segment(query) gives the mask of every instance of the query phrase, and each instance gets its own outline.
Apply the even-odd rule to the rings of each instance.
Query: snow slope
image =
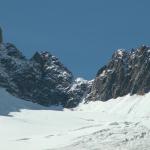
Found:
[[[138,95],[130,96],[128,95],[124,97],[110,100],[106,102],[91,102],[87,104],[81,104],[76,108],[72,110],[64,109],[60,106],[56,107],[51,107],[47,108],[30,102],[20,100],[8,94],[4,89],[0,89],[0,150],[68,150],[136,150],[150,150],[150,93],[143,96],[136,96]]]

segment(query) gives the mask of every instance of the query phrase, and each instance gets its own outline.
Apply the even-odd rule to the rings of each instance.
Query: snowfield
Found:
[[[8,94],[4,89],[0,89],[0,150],[149,150],[150,148],[150,93],[143,96],[136,96],[138,95],[131,96],[127,95],[127,96],[115,99],[110,100],[106,102],[91,102],[87,104],[80,104],[77,108],[69,110],[70,109],[64,109],[60,106],[56,107],[51,107],[47,108],[42,106],[18,99]]]

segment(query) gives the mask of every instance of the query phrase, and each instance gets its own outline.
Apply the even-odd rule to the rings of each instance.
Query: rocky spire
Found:
[[[0,26],[0,43],[4,42],[3,41],[2,30]]]

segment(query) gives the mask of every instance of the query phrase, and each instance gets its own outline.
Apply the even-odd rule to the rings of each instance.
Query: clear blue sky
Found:
[[[39,51],[46,50],[59,57],[62,62],[73,72],[75,76],[81,76],[87,79],[94,78],[98,69],[106,63],[111,56],[113,51],[119,48],[129,49],[133,47],[137,47],[143,44],[150,45],[150,0],[0,0],[0,24],[4,31],[5,41],[14,43],[27,57],[31,57],[35,51]]]

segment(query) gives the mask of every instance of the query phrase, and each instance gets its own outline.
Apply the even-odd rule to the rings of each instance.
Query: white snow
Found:
[[[123,49],[119,49],[116,51],[116,55],[118,59],[119,58],[122,59],[124,55],[125,50]]]
[[[71,89],[70,87],[70,91],[72,91],[76,89],[76,88],[82,84],[87,84],[85,83],[89,84],[88,83],[90,84],[94,81],[92,80],[89,81],[84,79],[80,77],[79,77],[75,79],[74,84],[73,82]]]
[[[104,71],[100,74],[100,77],[102,77],[106,76],[106,70],[102,70]]]
[[[117,52],[122,58],[124,50],[124,49],[118,49]]]
[[[51,107],[47,108],[36,104],[18,99],[8,94],[4,89],[0,89],[0,150],[102,150],[149,150],[150,146],[150,93],[143,96],[133,95],[135,96],[129,96],[129,95],[115,99],[110,100],[106,102],[97,101],[86,104],[81,104],[76,108],[72,110],[66,109],[61,108],[63,107]]]
[[[113,73],[114,70],[110,69],[106,69],[108,70],[103,70],[101,74],[100,73],[100,77],[105,77],[109,74]]]
[[[89,81],[87,80],[86,80],[80,77],[79,77],[74,81],[77,82],[79,84],[86,83]]]

